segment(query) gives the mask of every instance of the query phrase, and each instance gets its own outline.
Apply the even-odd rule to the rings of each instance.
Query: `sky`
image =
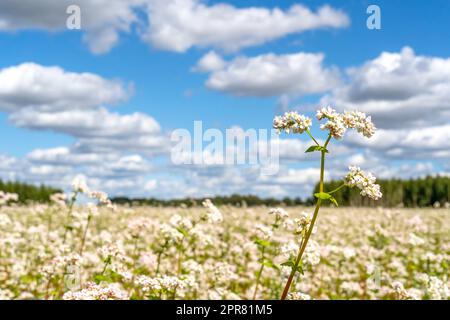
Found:
[[[95,1],[1,0],[0,5],[0,179],[44,183],[68,190],[75,178],[86,180],[91,187],[115,195],[164,198],[199,197],[237,193],[258,195],[264,197],[308,197],[320,174],[317,155],[305,154],[304,150],[311,144],[307,136],[281,134],[279,142],[279,171],[273,175],[263,175],[257,165],[175,164],[171,156],[174,144],[170,136],[175,129],[194,130],[194,121],[202,121],[203,129],[271,129],[274,116],[293,110],[313,118],[317,109],[330,105],[339,111],[358,110],[370,114],[379,131],[368,140],[350,131],[342,140],[331,142],[326,179],[337,179],[345,175],[348,165],[357,165],[381,178],[405,178],[450,173],[450,22],[448,18],[450,4],[447,0],[419,1],[360,1],[307,1],[99,0]],[[74,3],[80,8],[81,30],[68,29],[66,8]],[[377,5],[380,10],[381,29],[369,29],[367,7]],[[326,134],[314,119],[313,134],[323,140]]]

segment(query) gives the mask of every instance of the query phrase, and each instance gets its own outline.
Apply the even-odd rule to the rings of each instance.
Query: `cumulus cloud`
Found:
[[[309,30],[324,28],[341,28],[349,25],[349,18],[342,12],[325,5],[314,12],[304,6],[296,4],[284,11],[278,8],[271,9],[260,7],[237,8],[229,4],[223,3],[208,5],[205,1],[197,0],[149,0],[148,10],[149,22],[149,28],[143,35],[143,39],[158,48],[172,51],[183,52],[192,47],[211,47],[218,48],[228,51],[236,51],[242,48],[261,44],[290,34],[303,32]]]
[[[159,124],[151,117],[145,114],[136,112],[136,113],[123,115],[111,112],[104,108],[90,110],[70,110],[54,112],[43,112],[32,109],[25,109],[11,114],[10,119],[16,126],[32,129],[45,130],[52,130],[56,132],[66,133],[75,137],[86,138],[123,138],[132,136],[151,135],[158,134],[160,130]]]
[[[349,133],[346,143],[351,146],[366,147],[380,152],[387,157],[401,159],[450,159],[450,125],[443,125],[424,128],[405,129],[397,130],[388,130],[384,129],[378,130],[376,134],[369,140],[361,138],[359,134]]]
[[[66,22],[68,15],[66,12],[68,6],[75,4],[79,6],[81,10],[81,25],[82,31],[85,31],[84,40],[88,45],[91,51],[98,54],[107,52],[118,42],[120,33],[125,32],[130,32],[133,24],[138,22],[138,17],[136,10],[144,4],[145,0],[98,0],[94,1],[86,0],[79,0],[75,1],[69,0],[42,0],[38,1],[30,0],[2,0],[0,3],[0,31],[11,31],[33,29],[37,29],[54,32],[66,30]]]
[[[208,64],[211,59],[211,55],[202,58],[199,63],[199,67],[212,70],[212,71],[205,85],[211,89],[228,93],[240,96],[274,96],[288,94],[300,96],[303,95],[321,93],[331,89],[339,84],[339,72],[335,67],[327,68],[323,66],[323,54],[301,53],[279,55],[270,53],[252,57],[241,56],[225,63],[216,64],[211,68],[212,63]]]
[[[137,196],[148,196],[147,192],[150,188],[151,182],[146,176],[154,172],[154,168],[148,159],[139,154],[128,153],[120,151],[105,153],[101,152],[97,153],[79,148],[75,145],[71,147],[62,147],[32,150],[24,159],[11,161],[7,168],[9,173],[14,175],[14,179],[17,179],[34,183],[43,183],[52,185],[66,190],[70,190],[72,180],[79,176],[86,180],[92,188],[109,192],[113,195],[126,194]],[[0,166],[0,177],[4,176]]]
[[[146,153],[162,152],[166,144],[166,140],[157,121],[149,115],[138,112],[130,114],[123,114],[109,111],[105,106],[119,103],[127,99],[131,93],[129,88],[119,81],[106,79],[96,74],[70,72],[58,67],[49,67],[31,63],[26,63],[19,65],[0,70],[0,110],[9,113],[9,121],[18,127],[36,130],[46,130],[69,135],[77,138],[78,143],[96,151],[102,150],[110,152],[114,150],[141,150]]]
[[[406,47],[397,53],[383,52],[377,58],[368,61],[359,67],[354,67],[347,70],[348,81],[344,86],[339,86],[329,95],[323,98],[321,104],[331,104],[340,109],[357,109],[371,114],[378,127],[386,129],[396,129],[421,128],[443,124],[448,124],[450,120],[450,58],[433,57],[416,55],[411,48]]]
[[[81,8],[81,30],[85,41],[93,53],[99,54],[107,52],[119,42],[121,33],[129,33],[135,29],[139,31],[141,38],[156,48],[179,52],[183,52],[192,47],[212,47],[232,51],[242,48],[261,44],[291,34],[322,28],[342,28],[349,25],[349,19],[346,14],[329,6],[324,6],[314,12],[304,6],[297,4],[286,10],[257,7],[238,8],[226,3],[210,5],[202,0],[77,0],[75,4]],[[39,1],[29,0],[1,0],[0,5],[0,31],[12,32],[18,30],[35,29],[54,32],[66,30],[66,21],[68,17],[66,10],[68,6],[74,4],[72,0],[43,0]]]
[[[97,107],[100,105],[117,103],[124,100],[129,96],[130,92],[123,84],[118,81],[105,79],[97,75],[90,73],[79,73],[69,72],[57,66],[44,66],[34,63],[24,63],[19,65],[5,68],[0,70],[0,111],[12,112],[19,111],[25,108],[33,108],[37,110],[48,111],[74,109],[89,109]]]
[[[202,72],[209,72],[219,70],[225,67],[226,63],[224,59],[214,51],[210,51],[202,57],[198,62],[196,66],[192,69],[195,71]]]
[[[105,159],[106,155],[104,154],[78,152],[74,152],[68,147],[55,147],[57,148],[39,149],[35,149],[28,153],[26,159],[33,163],[40,164],[67,165],[77,165],[94,164],[98,164],[106,160],[111,160],[109,159]]]

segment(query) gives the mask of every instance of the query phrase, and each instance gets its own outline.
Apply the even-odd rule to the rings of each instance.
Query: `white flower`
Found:
[[[317,111],[317,116],[316,114],[318,120],[326,119],[328,120],[326,124],[321,125],[321,130],[329,130],[331,135],[336,139],[339,139],[343,137],[347,129],[356,129],[360,133],[369,138],[373,136],[375,132],[376,128],[372,121],[370,116],[366,116],[366,114],[362,112],[356,111],[347,112],[347,111],[342,114],[338,113],[333,109],[331,107],[327,107]]]
[[[72,184],[72,188],[74,192],[78,192],[87,194],[91,191],[90,190],[85,181],[84,178],[80,177],[76,177],[73,181]]]
[[[272,215],[272,214],[275,215],[276,219],[286,220],[289,216],[288,212],[282,208],[272,208],[269,210],[269,214]]]
[[[293,292],[288,294],[288,300],[311,300],[311,297],[308,295],[301,292]]]
[[[408,243],[413,246],[420,246],[424,244],[425,242],[425,240],[419,237],[413,233],[410,233],[409,236]]]
[[[193,226],[191,221],[189,219],[185,218],[183,218],[179,215],[173,215],[170,220],[170,224],[176,228],[180,228],[187,231],[188,230],[192,229]]]
[[[66,204],[67,197],[66,194],[62,193],[55,193],[50,196],[50,201],[61,207],[64,207]]]
[[[352,187],[356,187],[361,190],[360,194],[363,196],[366,196],[372,199],[377,200],[381,198],[382,196],[379,185],[375,183],[377,179],[370,173],[366,173],[358,167],[354,166],[349,166],[349,172],[345,178],[345,182],[347,186]]]
[[[129,222],[127,227],[130,231],[130,232],[133,237],[137,237],[140,236],[141,232],[147,229],[149,229],[152,225],[152,220],[146,217],[139,217],[133,219]]]
[[[304,132],[309,129],[312,124],[312,120],[310,118],[303,115],[300,115],[296,112],[287,112],[282,116],[278,116],[274,118],[273,123],[273,127],[279,131],[280,133],[283,129],[287,133],[291,132],[300,134]]]
[[[205,199],[202,204],[207,210],[207,213],[202,216],[202,218],[208,222],[213,223],[219,223],[223,221],[223,216],[219,209],[212,203],[210,199]]]
[[[13,202],[17,202],[19,199],[18,195],[14,193],[11,193],[0,191],[0,205],[9,204],[7,203]]]
[[[105,192],[99,191],[92,191],[89,193],[89,197],[97,200],[101,203],[103,204],[107,204],[109,200],[108,197],[108,196]]]
[[[307,212],[301,212],[300,216],[299,218],[295,218],[294,221],[295,226],[294,233],[296,235],[305,235],[307,230],[308,230],[311,220],[311,215]]]
[[[258,239],[266,240],[270,240],[273,236],[273,232],[272,229],[266,226],[261,224],[257,224],[255,227],[255,234]]]
[[[421,299],[421,292],[415,289],[412,289],[406,290],[403,285],[400,281],[396,281],[391,284],[392,288],[393,286],[394,294],[396,295],[397,299],[404,300],[417,300]]]
[[[98,285],[94,283],[88,283],[86,287],[79,291],[70,291],[65,293],[63,297],[64,300],[125,300],[129,299],[129,295],[125,291],[121,289],[119,284],[115,283],[104,285]]]
[[[323,108],[317,111],[316,116],[319,121],[325,118],[330,119],[332,119],[340,115],[330,106],[329,106],[325,108]]]
[[[367,117],[365,113],[357,111],[353,111],[349,112],[345,112],[342,116],[343,124],[348,128],[353,128],[364,135],[364,136],[369,138],[373,136],[375,132],[376,128],[371,120],[371,116]]]
[[[327,121],[327,123],[320,126],[322,127],[319,127],[323,130],[329,130],[331,135],[336,139],[341,139],[344,135],[346,131],[346,129],[343,122],[341,116],[337,116]]]

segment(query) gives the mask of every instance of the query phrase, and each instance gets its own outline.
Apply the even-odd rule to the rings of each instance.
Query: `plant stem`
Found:
[[[90,221],[92,217],[89,213],[87,220],[86,229],[85,227],[84,233],[82,239],[79,255],[82,256],[83,251],[86,238]]]
[[[281,297],[281,300],[285,300],[287,296],[294,277],[308,242],[313,230],[315,222],[317,218],[318,214],[322,201],[321,199],[317,199],[316,205],[312,219],[308,230],[306,234],[303,242],[300,247],[299,252],[286,284]],[[320,180],[319,187],[321,192],[323,192],[325,160],[325,150],[321,150]],[[330,133],[324,145],[325,149],[330,141],[332,137]]]
[[[318,199],[316,205],[316,206],[313,217],[306,235],[302,246],[300,247],[299,252],[294,265],[292,269],[287,282],[283,291],[281,298],[281,300],[285,300],[289,291],[292,282],[303,254],[306,248],[306,246],[311,235],[318,213],[321,203],[322,199]]]
[[[257,299],[256,298],[258,288],[260,280],[264,267],[264,257],[265,247],[263,247],[261,251],[261,266],[258,273],[256,281],[256,284],[253,296],[253,300]]]
[[[63,245],[65,244],[67,237],[69,224],[72,217],[73,206],[74,206],[78,193],[77,191],[73,193],[73,194],[70,201],[68,210],[66,218],[65,232],[63,238]]]
[[[330,133],[324,145],[324,147],[325,149],[328,145],[332,137]]]
[[[335,189],[329,192],[326,193],[331,194],[332,194],[338,191],[347,185],[343,184],[342,185]]]
[[[320,145],[317,141],[312,135],[309,129],[306,130],[306,131],[311,138],[316,144],[317,146],[321,146]]]

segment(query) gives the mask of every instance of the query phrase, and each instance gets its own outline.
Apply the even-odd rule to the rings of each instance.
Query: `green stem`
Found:
[[[79,250],[79,255],[82,256],[84,247],[87,234],[89,225],[92,217],[89,213],[87,220],[86,228],[85,228],[81,243],[80,252]]]
[[[69,224],[72,217],[72,213],[73,209],[78,193],[78,191],[75,191],[73,194],[69,203],[69,206],[67,214],[65,221],[65,230],[63,238],[63,245],[65,244],[67,237],[67,236],[69,229]]]
[[[311,138],[316,144],[317,146],[321,146],[320,145],[317,141],[312,135],[309,129],[306,130],[306,131]]]
[[[322,201],[321,199],[317,199],[316,205],[312,219],[308,230],[306,234],[303,242],[300,247],[299,252],[286,284],[281,297],[281,300],[285,300],[287,296],[291,286],[294,277],[298,267],[311,235],[315,224]],[[320,192],[323,192],[324,179],[325,157],[325,153],[324,149],[321,153],[320,179],[319,188],[320,186]],[[324,144],[324,148],[326,148],[331,139],[331,133]]]
[[[320,207],[322,199],[318,199],[316,205],[316,206],[313,217],[306,235],[302,245],[299,250],[299,252],[294,265],[292,269],[285,287],[281,297],[281,300],[285,300],[289,291],[292,282],[304,252],[306,248],[307,244],[312,232]]]
[[[253,296],[253,300],[257,299],[256,298],[257,293],[260,280],[264,267],[264,257],[265,247],[263,247],[261,253],[261,266],[258,273],[256,281],[256,284]]]
[[[328,194],[332,194],[338,191],[344,187],[346,186],[346,184],[342,184],[342,185],[335,189],[329,192],[328,193]]]
[[[332,137],[330,133],[324,145],[324,147],[325,149],[328,145]]]

